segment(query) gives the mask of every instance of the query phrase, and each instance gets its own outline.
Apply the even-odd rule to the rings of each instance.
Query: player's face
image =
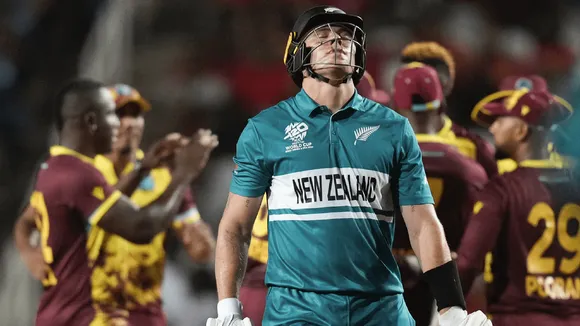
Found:
[[[346,73],[352,73],[355,62],[356,47],[354,43],[351,30],[343,26],[327,24],[319,27],[312,31],[305,41],[306,47],[313,49],[310,58],[313,70],[318,73],[328,78],[332,78],[336,76],[341,77]]]
[[[515,117],[506,117],[498,117],[490,127],[489,130],[494,137],[496,147],[509,155],[514,154],[520,142],[526,137],[527,130],[525,122]]]
[[[97,113],[95,121],[96,127],[94,131],[95,143],[97,154],[103,154],[111,151],[113,143],[116,143],[120,123],[119,119],[115,111],[116,107],[113,97],[110,91],[103,87],[99,91],[95,104],[96,105],[95,112]]]
[[[142,140],[145,122],[139,104],[131,102],[120,108],[116,112],[120,121],[119,136],[113,147],[114,150],[126,151],[130,152],[138,149]]]

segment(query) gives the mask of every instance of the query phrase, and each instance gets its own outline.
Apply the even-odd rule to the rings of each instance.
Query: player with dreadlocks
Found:
[[[489,177],[491,177],[497,174],[497,167],[495,159],[495,152],[492,146],[476,134],[470,132],[461,126],[453,122],[445,113],[445,108],[448,106],[445,100],[442,107],[439,109],[440,115],[433,118],[435,123],[439,125],[439,135],[454,138],[457,146],[462,153],[478,161],[485,170]],[[416,42],[408,45],[401,51],[401,61],[405,64],[413,62],[420,62],[426,64],[435,68],[442,86],[445,97],[448,97],[452,92],[455,80],[456,70],[454,58],[448,50],[436,42]]]

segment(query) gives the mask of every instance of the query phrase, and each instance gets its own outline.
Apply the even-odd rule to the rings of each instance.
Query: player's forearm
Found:
[[[244,226],[234,223],[227,223],[222,221],[219,228],[216,247],[216,261],[215,265],[216,271],[216,280],[219,299],[223,299],[237,297],[239,292],[246,268],[247,260],[247,256],[250,239],[250,234],[249,230],[244,230]]]
[[[138,234],[136,236],[138,242],[143,243],[147,243],[152,240],[154,236],[170,227],[183,199],[185,193],[191,180],[190,178],[180,179],[175,178],[170,184],[164,193],[154,202],[148,206],[141,209],[141,213],[136,223],[135,229]]]
[[[99,227],[108,232],[116,234],[134,243],[141,244],[149,243],[155,235],[167,229],[171,225],[178,210],[191,180],[191,177],[185,176],[181,178],[174,178],[165,191],[158,199],[146,207],[140,208],[127,197],[122,195],[112,207],[111,206],[98,222]]]
[[[192,261],[199,263],[208,263],[213,259],[215,250],[216,241],[210,227],[205,222],[201,220],[193,224],[187,224],[182,227],[182,229],[177,231],[178,235],[181,239]]]
[[[444,232],[442,226],[437,219],[433,217],[425,216],[422,221],[420,226],[412,232],[409,232],[410,239],[413,249],[420,261],[423,272],[427,271],[442,265],[450,261],[451,257],[450,251],[446,241]]]
[[[443,228],[435,214],[432,206],[418,210],[418,214],[407,219],[411,222],[407,224],[411,242],[413,248],[420,260],[424,278],[428,284],[436,300],[439,312],[444,313],[451,307],[458,306],[465,310],[465,303],[457,269],[454,262],[451,261],[451,254],[445,238]],[[411,206],[410,211],[414,210]]]
[[[18,251],[22,254],[27,252],[31,252],[37,250],[37,248],[33,247],[30,240],[32,235],[33,230],[36,228],[33,222],[19,219],[16,223],[13,230],[14,236],[15,245]]]
[[[149,170],[139,168],[135,169],[126,175],[121,178],[115,186],[115,188],[125,195],[130,197],[137,188],[144,177],[148,174]]]

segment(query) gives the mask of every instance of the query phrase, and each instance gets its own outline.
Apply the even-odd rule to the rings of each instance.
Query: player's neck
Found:
[[[70,149],[78,153],[91,158],[95,157],[97,153],[93,146],[88,142],[81,139],[83,137],[61,137],[60,145]]]
[[[548,148],[547,144],[532,144],[528,142],[520,145],[514,154],[512,158],[517,162],[528,160],[546,160],[550,159],[551,154]]]
[[[426,112],[422,113],[412,113],[406,115],[413,129],[416,134],[426,134],[433,135],[438,134],[443,127],[444,123],[443,117],[435,112]]]
[[[337,85],[332,85],[313,78],[305,78],[302,85],[303,88],[306,93],[311,98],[320,105],[326,106],[332,113],[339,111],[345,104],[349,102],[355,92],[355,88],[352,80],[346,83],[342,83]]]

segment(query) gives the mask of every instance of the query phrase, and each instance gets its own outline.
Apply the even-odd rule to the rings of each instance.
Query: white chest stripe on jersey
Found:
[[[289,213],[277,214],[278,217],[271,216],[271,220],[285,220],[294,219],[299,220],[316,219],[314,220],[341,218],[364,218],[377,219],[392,220],[392,212],[393,208],[388,174],[366,169],[340,168],[326,168],[297,172],[273,177],[268,204],[270,210],[285,210]],[[357,210],[353,212],[336,212],[331,209],[326,213],[323,208],[338,207],[345,207],[368,208],[374,209],[375,213]],[[322,211],[309,214],[299,214],[297,210],[314,209]]]
[[[394,216],[392,215],[387,215],[364,212],[330,212],[328,213],[304,214],[272,214],[268,217],[270,221],[305,221],[324,220],[347,219],[361,219],[378,220],[385,221],[391,223],[393,222]]]

